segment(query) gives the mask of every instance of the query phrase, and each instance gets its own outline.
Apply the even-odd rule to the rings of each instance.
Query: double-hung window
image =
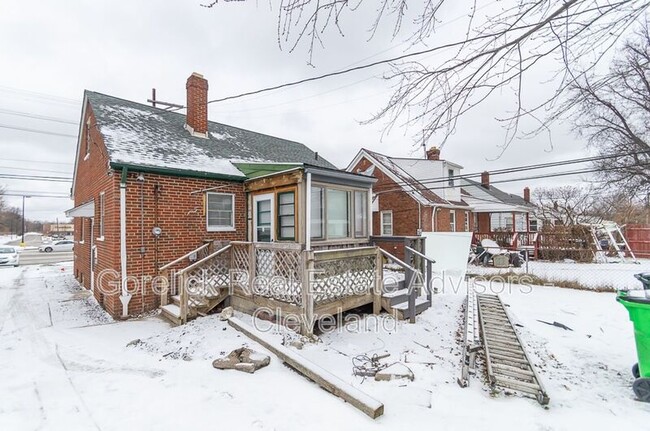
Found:
[[[207,231],[230,231],[235,229],[234,222],[235,199],[234,194],[224,193],[206,193],[206,213]]]
[[[455,210],[450,210],[450,230],[451,232],[455,232],[456,230],[456,214]]]
[[[291,192],[286,192],[278,193],[278,238],[281,240],[295,240],[295,194],[292,190]]]
[[[392,211],[388,210],[389,211],[381,211],[380,215],[381,217],[381,232],[382,236],[393,236],[393,215]]]

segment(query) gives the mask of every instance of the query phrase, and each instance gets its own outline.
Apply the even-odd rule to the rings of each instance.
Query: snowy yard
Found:
[[[637,265],[630,260],[624,263],[581,263],[569,261],[565,262],[531,261],[519,268],[498,268],[473,265],[468,265],[468,274],[483,275],[501,274],[511,272],[523,274],[527,273],[553,281],[575,281],[588,288],[627,289],[634,288],[640,288],[641,284],[633,278],[634,274],[642,272],[650,272],[650,259],[639,259]]]
[[[650,420],[650,406],[634,401],[630,366],[636,362],[632,329],[625,309],[614,301],[614,294],[536,286],[531,293],[516,286],[502,295],[536,365],[552,401],[546,410],[531,399],[503,396],[491,397],[481,377],[473,377],[469,388],[461,389],[456,382],[460,369],[460,333],[464,293],[435,295],[433,307],[419,316],[417,325],[399,322],[397,327],[377,328],[372,317],[365,320],[368,325],[322,335],[320,343],[307,345],[300,353],[385,404],[385,415],[374,421],[300,376],[271,355],[271,365],[253,374],[215,370],[211,360],[243,345],[265,350],[214,316],[198,319],[175,329],[157,317],[114,323],[72,279],[71,264],[3,269],[0,274],[0,430],[52,430],[197,429],[201,427],[262,430],[341,429],[409,429],[416,428],[498,430],[646,429]],[[402,361],[415,373],[415,381],[377,382],[352,376],[352,359],[356,354],[391,353],[387,361]],[[560,321],[574,330],[568,331],[541,323],[536,320]],[[237,315],[250,323],[251,316]],[[142,342],[126,347],[135,338]],[[275,330],[279,341],[284,331]]]

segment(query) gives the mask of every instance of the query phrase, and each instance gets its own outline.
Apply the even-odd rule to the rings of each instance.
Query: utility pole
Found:
[[[31,196],[22,195],[22,228],[21,237],[22,237],[20,245],[24,247],[25,245],[25,199],[30,197]]]

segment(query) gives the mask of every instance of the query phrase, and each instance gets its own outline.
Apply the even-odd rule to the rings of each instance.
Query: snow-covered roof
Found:
[[[246,178],[245,174],[236,167],[234,163],[286,163],[307,164],[329,168],[336,168],[303,144],[215,122],[208,122],[208,139],[191,135],[185,128],[185,115],[114,97],[95,92],[86,91],[85,96],[96,118],[97,128],[102,135],[107,148],[111,164],[155,168],[239,178]]]
[[[437,162],[431,160],[407,158],[397,158],[391,157],[372,151],[363,148],[357,156],[366,155],[373,161],[379,164],[379,168],[391,175],[394,181],[398,183],[402,189],[418,202],[423,205],[450,206],[468,206],[466,202],[462,201],[448,201],[432,190],[440,188],[440,183],[431,183],[432,174],[433,170],[431,164]],[[357,161],[355,158],[348,168],[349,171]],[[451,163],[455,167],[460,167],[459,165]]]
[[[474,207],[475,212],[532,212],[536,206],[526,201],[523,197],[505,192],[492,185],[485,187],[478,182],[467,178],[461,178],[462,188],[465,193],[464,199]]]

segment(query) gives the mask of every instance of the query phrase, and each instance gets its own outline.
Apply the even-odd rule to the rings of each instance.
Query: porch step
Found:
[[[392,307],[405,301],[408,301],[408,289],[405,288],[382,294],[382,297],[386,299],[389,305]]]
[[[397,315],[397,318],[401,320],[408,319],[412,316],[409,311],[408,301],[407,297],[406,300],[397,304],[393,305],[388,304],[389,299],[382,299],[382,305],[389,313]],[[418,297],[415,301],[415,314],[417,315],[423,312],[429,308],[428,300],[424,297]]]
[[[160,307],[162,316],[169,320],[176,325],[180,325],[181,321],[180,317],[181,315],[179,306],[175,304],[168,304]]]

